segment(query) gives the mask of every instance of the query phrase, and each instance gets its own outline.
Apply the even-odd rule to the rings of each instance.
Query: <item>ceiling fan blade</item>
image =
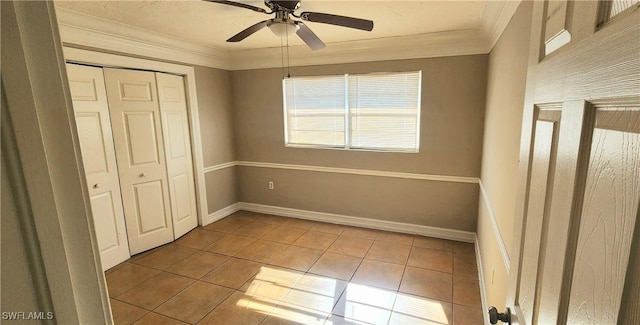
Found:
[[[268,13],[265,9],[246,4],[231,1],[213,0],[203,0],[205,1],[214,3],[218,3],[228,5],[239,7],[267,14]]]
[[[254,33],[267,26],[270,20],[266,20],[261,22],[260,22],[253,25],[245,29],[227,40],[227,42],[237,42],[241,41]]]
[[[336,25],[346,27],[363,30],[370,31],[373,29],[373,21],[369,20],[343,16],[322,13],[310,12],[303,12],[300,16],[300,18],[306,21],[323,23]]]
[[[296,33],[313,51],[318,50],[324,48],[326,45],[317,37],[315,33],[314,33],[304,24],[302,22],[296,21],[296,25],[299,27]]]

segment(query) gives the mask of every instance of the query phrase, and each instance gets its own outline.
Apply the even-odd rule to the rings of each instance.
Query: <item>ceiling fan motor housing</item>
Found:
[[[290,12],[292,12],[300,8],[300,1],[278,0],[264,0],[265,5],[275,11],[282,10]]]
[[[271,13],[262,8],[239,2],[224,0],[203,0],[205,1],[238,7],[269,15],[275,14],[274,18],[261,21],[245,29],[228,39],[227,42],[238,42],[255,33],[263,28],[268,27],[279,37],[286,37],[294,33],[299,37],[313,50],[323,49],[326,45],[301,21],[294,20],[289,17],[293,16],[307,22],[322,23],[368,31],[373,30],[373,21],[369,20],[338,15],[314,12],[302,12],[299,16],[294,13],[300,7],[301,1],[281,0],[264,0],[265,5],[271,9]]]

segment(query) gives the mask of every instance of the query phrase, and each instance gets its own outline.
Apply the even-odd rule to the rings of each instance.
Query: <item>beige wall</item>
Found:
[[[223,70],[213,68],[198,66],[194,67],[195,72],[196,86],[202,142],[203,159],[205,168],[234,160],[233,125],[230,72]]]
[[[233,127],[233,116],[231,96],[231,75],[230,71],[198,66],[194,66],[199,113],[203,158],[205,168],[235,161]],[[236,186],[236,168],[225,168],[205,173],[205,180],[207,195],[208,214],[218,210],[238,202]]]
[[[284,147],[283,111],[280,69],[263,69],[232,72],[233,100],[235,115],[236,155],[239,160],[384,170],[445,175],[478,177],[480,172],[487,61],[487,55],[453,57],[334,65],[290,68],[293,76],[396,71],[423,71],[420,150],[418,154],[306,149]]]
[[[525,1],[521,4],[489,56],[489,64],[481,181],[486,191],[490,207],[486,205],[482,197],[479,204],[478,228],[477,233],[481,253],[488,304],[496,306],[500,309],[504,306],[508,274],[503,262],[499,244],[501,236],[510,257],[512,253],[513,231],[513,218],[515,207],[518,160],[528,56],[532,10],[532,2]],[[493,211],[499,230],[499,235],[494,231],[490,209]]]
[[[291,71],[293,76],[423,70],[420,153],[389,153],[357,151],[285,148],[284,141],[281,77],[281,69],[264,69],[231,72],[237,160],[430,174],[475,177],[480,176],[480,167],[486,87],[487,55],[468,56],[302,67],[293,67]],[[313,172],[299,172],[242,166],[239,170],[239,199],[244,202],[268,204],[319,211],[471,231],[475,231],[477,214],[478,186],[474,184],[392,179],[369,176],[350,176]],[[277,176],[276,191],[265,191],[267,178]]]

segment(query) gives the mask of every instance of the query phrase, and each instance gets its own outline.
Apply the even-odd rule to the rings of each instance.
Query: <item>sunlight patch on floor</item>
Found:
[[[352,323],[395,324],[427,324],[444,325],[451,324],[452,304],[360,284],[352,283],[316,275],[263,266],[248,287],[244,298],[238,301],[237,305],[261,313],[284,320],[307,324],[331,324],[348,322]]]

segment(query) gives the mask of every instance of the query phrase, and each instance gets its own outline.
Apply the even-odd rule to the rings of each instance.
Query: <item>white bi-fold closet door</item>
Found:
[[[183,77],[168,74],[156,73],[158,93],[163,133],[165,141],[165,152],[167,173],[171,202],[175,238],[182,236],[197,226],[197,215],[195,193],[195,186],[189,132],[188,118]]]
[[[125,260],[132,255],[172,241],[197,226],[197,215],[183,77],[145,71],[92,67],[68,64],[67,67],[79,136],[103,268],[107,269]]]
[[[118,173],[106,95],[103,73],[102,69],[67,64],[67,70],[75,114],[77,129],[81,148],[97,240],[103,266],[105,270],[130,257],[124,218]]]

